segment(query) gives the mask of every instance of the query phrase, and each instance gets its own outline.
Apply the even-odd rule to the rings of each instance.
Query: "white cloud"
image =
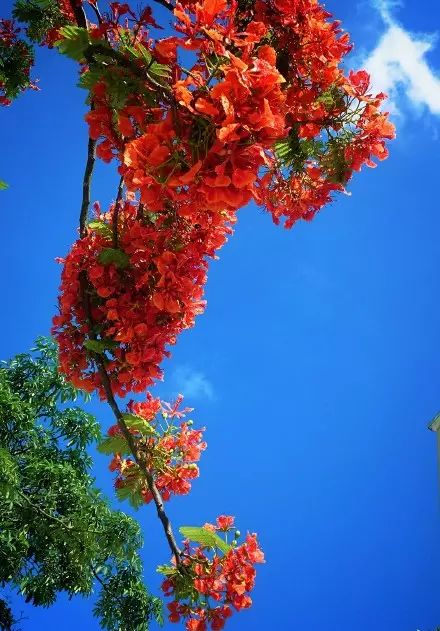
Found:
[[[176,385],[177,390],[183,394],[186,399],[190,397],[195,398],[206,398],[212,400],[215,398],[213,386],[203,373],[194,370],[187,366],[180,366],[173,372],[173,380]]]
[[[440,72],[431,68],[426,58],[426,54],[436,46],[437,35],[415,35],[402,28],[395,20],[392,15],[392,9],[401,4],[384,0],[375,0],[374,4],[379,11],[387,29],[374,49],[363,64],[372,76],[373,87],[374,91],[385,91],[389,96],[388,108],[395,112],[399,111],[398,103],[402,103],[402,95],[406,96],[415,108],[426,107],[433,115],[440,115]]]

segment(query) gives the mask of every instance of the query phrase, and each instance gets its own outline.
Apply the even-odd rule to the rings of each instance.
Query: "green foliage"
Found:
[[[112,248],[104,248],[100,253],[98,257],[99,262],[104,265],[108,265],[112,264],[121,269],[125,269],[129,264],[129,258],[127,254],[120,249]]]
[[[179,530],[182,535],[189,540],[200,544],[207,547],[218,548],[225,554],[232,548],[224,540],[215,533],[203,527],[191,527],[181,527]]]
[[[300,139],[296,129],[292,128],[287,138],[275,143],[274,150],[276,156],[280,162],[282,167],[291,169],[297,173],[301,172],[304,168],[306,161],[321,156],[325,144],[318,140],[310,139]]]
[[[0,631],[13,631],[14,626],[15,624],[15,620],[11,609],[7,602],[4,599],[0,598]]]
[[[140,417],[133,414],[123,414],[123,419],[125,423],[129,429],[137,431],[143,435],[148,434],[157,434],[157,431],[144,419]]]
[[[9,186],[5,181],[1,180],[0,181],[0,190],[4,190],[8,188]]]
[[[85,53],[90,44],[90,40],[89,33],[87,29],[72,25],[63,26],[60,30],[60,35],[63,37],[55,43],[61,53],[77,61],[82,61],[85,57]]]
[[[334,84],[325,91],[317,98],[317,102],[322,103],[327,111],[329,112],[335,109],[345,109],[344,91],[341,88]]]
[[[123,486],[116,489],[116,495],[120,501],[128,500],[131,506],[137,510],[141,506],[144,504],[142,492],[145,486],[144,477],[140,474],[136,475],[133,471],[133,476],[125,480]]]
[[[158,81],[161,79],[167,79],[170,77],[171,73],[169,66],[156,62],[149,50],[142,44],[138,42],[135,47],[132,44],[132,35],[131,31],[121,31],[120,36],[121,42],[122,44],[119,49],[121,53],[126,54],[129,59],[138,59],[142,61],[146,64],[146,73]]]
[[[35,605],[48,606],[54,602],[59,592],[88,596],[99,582],[100,594],[95,611],[104,630],[147,631],[152,618],[160,618],[160,601],[148,593],[141,579],[142,570],[138,551],[142,543],[139,526],[132,518],[119,511],[112,511],[102,494],[95,488],[89,472],[91,461],[86,449],[101,436],[99,427],[94,417],[72,404],[79,394],[58,372],[55,345],[48,339],[39,339],[32,354],[23,354],[0,366],[0,585],[7,585],[20,591],[27,600]]]
[[[84,342],[84,347],[93,352],[99,354],[105,354],[106,351],[110,351],[119,346],[118,342],[108,339],[101,339],[97,340],[93,339],[89,339]]]
[[[328,141],[327,150],[322,160],[322,167],[326,170],[329,181],[341,184],[346,184],[350,176],[351,171],[347,163],[345,156],[345,151],[352,141],[354,135],[347,131],[340,136],[332,138]]]
[[[148,49],[140,43],[133,44],[132,35],[129,31],[121,31],[119,47],[111,48],[105,40],[93,40],[87,46],[85,40],[80,43],[77,37],[78,47],[72,49],[72,44],[59,49],[75,59],[81,54],[86,58],[89,69],[81,75],[79,86],[90,91],[96,83],[103,82],[106,86],[106,91],[112,108],[117,112],[124,107],[129,96],[135,93],[142,96],[147,105],[153,106],[155,99],[155,95],[151,88],[151,84],[167,89],[171,72],[169,67],[156,61]],[[69,33],[69,39],[74,38]]]
[[[52,0],[17,0],[13,10],[13,17],[23,23],[27,24],[26,32],[27,36],[32,42],[40,44],[44,42],[49,31],[53,29],[58,28],[66,24],[66,19],[62,14],[56,1]]]
[[[88,227],[95,232],[101,236],[108,239],[112,239],[112,230],[110,226],[104,222],[95,220],[88,223]],[[85,73],[81,77],[86,76],[90,73]]]
[[[130,568],[126,568],[110,578],[107,585],[94,609],[94,614],[103,620],[103,626],[109,631],[121,631],[127,629],[125,621],[130,620],[130,631],[143,631],[145,627],[145,619],[154,619],[161,624],[163,623],[161,600],[147,595],[140,584],[137,575]]]
[[[123,436],[109,436],[100,442],[98,446],[98,450],[100,453],[108,455],[116,453],[122,454],[126,454],[130,453],[130,451],[126,441]]]
[[[31,86],[31,82],[29,76],[29,70],[34,62],[34,52],[32,46],[23,40],[18,40],[11,45],[0,39],[0,83],[2,91],[7,99],[14,99],[23,91]]]

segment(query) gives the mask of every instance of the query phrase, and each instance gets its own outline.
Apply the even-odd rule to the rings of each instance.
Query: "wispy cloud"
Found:
[[[393,10],[402,3],[388,0],[375,0],[374,4],[381,16],[386,26],[386,30],[376,47],[364,62],[364,65],[371,75],[373,80],[373,89],[386,92],[390,98],[390,108],[395,112],[399,112],[403,94],[408,99],[410,104],[416,108],[425,107],[434,115],[440,115],[440,72],[430,66],[425,55],[437,45],[437,34],[414,34],[406,30],[398,24],[393,16]]]
[[[179,366],[173,373],[172,378],[177,390],[183,394],[187,398],[205,398],[211,400],[215,399],[215,395],[213,387],[211,383],[203,373],[194,370],[188,366]]]

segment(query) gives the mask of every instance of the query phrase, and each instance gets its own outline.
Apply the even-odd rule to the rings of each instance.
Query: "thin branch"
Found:
[[[113,412],[126,441],[136,462],[143,472],[146,479],[148,488],[152,495],[156,506],[157,514],[162,524],[170,549],[176,560],[176,565],[180,564],[181,551],[178,546],[173,532],[171,523],[165,511],[162,497],[155,483],[154,478],[149,470],[141,452],[138,449],[132,435],[129,431],[122,414],[117,404],[113,394],[110,381],[101,357],[97,357],[98,369],[108,402]]]
[[[121,176],[118,187],[117,195],[115,203],[115,206],[113,218],[113,247],[116,249],[118,246],[118,224],[119,212],[121,204],[123,187],[123,176]]]
[[[95,360],[107,400],[110,407],[133,456],[134,459],[145,476],[148,488],[153,498],[156,508],[158,517],[162,524],[163,528],[169,547],[176,560],[176,565],[180,565],[181,557],[181,553],[174,535],[171,523],[165,511],[162,497],[157,487],[153,476],[149,469],[141,451],[138,448],[135,441],[124,420],[123,415],[115,399],[110,381],[103,358],[100,354],[93,353]],[[89,335],[94,340],[93,327],[93,323],[89,298],[89,285],[86,272],[82,271],[80,274],[80,286],[81,296],[87,323],[89,328]]]
[[[26,494],[16,489],[17,494],[21,497],[26,500],[33,509],[41,514],[47,518],[56,522],[64,528],[70,532],[77,532],[88,533],[97,535],[101,535],[103,531],[92,530],[80,528],[76,528],[73,526],[66,523],[64,519],[58,517],[46,511],[38,505],[33,502]]]
[[[173,13],[174,11],[174,5],[166,0],[154,0],[156,3],[162,6],[167,9],[171,12]]]
[[[96,580],[100,583],[102,587],[106,587],[106,585],[99,575],[96,570],[92,564],[90,564],[90,569],[92,572]]]
[[[87,20],[86,15],[83,8],[82,3],[79,3],[74,0],[69,0],[70,5],[76,20],[78,26],[82,28],[87,28]]]
[[[83,180],[83,188],[82,201],[79,222],[80,236],[82,239],[85,235],[87,217],[90,204],[90,192],[91,182],[95,161],[96,140],[89,137],[88,143],[87,160]]]
[[[181,553],[174,535],[171,523],[165,511],[162,497],[156,485],[153,474],[149,470],[142,453],[138,449],[134,439],[124,421],[123,415],[115,399],[102,355],[93,353],[108,403],[126,440],[134,459],[144,474],[148,488],[151,494],[170,549],[176,560],[176,564],[180,565]],[[83,194],[79,221],[80,237],[85,236],[87,215],[90,203],[90,186],[95,160],[96,141],[89,138],[86,164],[83,181]],[[93,54],[101,52],[106,55],[112,57],[124,67],[129,68],[133,73],[161,89],[164,97],[169,100],[171,95],[167,93],[167,87],[160,84],[149,76],[145,76],[141,69],[116,50],[109,51],[105,46],[100,52],[100,45],[95,44],[87,50],[85,56],[88,61],[93,60]],[[79,276],[81,297],[91,340],[96,338],[93,329],[93,321],[89,297],[89,282],[86,272],[82,271]],[[86,16],[82,7],[77,7],[74,0],[70,0],[78,25],[87,28]],[[114,222],[116,226],[116,240],[117,238],[117,216],[119,203],[122,197],[122,179],[121,177],[116,204]],[[172,12],[173,7],[165,0],[154,0]],[[112,238],[115,242],[115,232]]]
[[[103,22],[101,14],[99,9],[97,5],[93,2],[89,0],[88,0],[88,4],[91,8],[95,14],[97,18],[99,26],[100,24],[101,26]]]

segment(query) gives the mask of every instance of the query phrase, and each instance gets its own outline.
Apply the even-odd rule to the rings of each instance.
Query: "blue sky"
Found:
[[[251,631],[269,628],[300,631],[429,631],[440,624],[440,521],[435,438],[426,425],[440,407],[440,329],[437,322],[440,305],[440,221],[438,197],[440,134],[440,43],[435,42],[435,28],[440,29],[440,5],[431,0],[423,6],[413,0],[400,4],[329,0],[326,7],[341,19],[357,45],[348,65],[374,67],[376,87],[389,90],[398,134],[387,163],[357,175],[350,185],[350,196],[342,196],[309,224],[299,224],[290,232],[273,225],[269,216],[251,206],[241,210],[236,232],[210,270],[207,292],[208,308],[193,330],[184,333],[164,366],[166,377],[157,390],[165,399],[182,391],[193,408],[195,425],[207,425],[208,448],[201,460],[201,476],[188,497],[178,498],[167,506],[175,526],[203,524],[222,513],[235,514],[241,530],[258,531],[268,562],[259,568],[252,610],[235,615],[227,626],[232,631]],[[84,94],[76,88],[75,66],[50,51],[39,51],[36,73],[42,92],[26,94],[0,114],[0,176],[11,185],[0,197],[2,292],[1,357],[28,350],[37,335],[47,333],[55,308],[60,269],[54,257],[64,255],[75,236],[85,155]],[[51,610],[33,610],[14,598],[18,611],[26,615],[23,631],[99,629],[91,614],[91,601],[61,599]],[[152,507],[146,507],[137,514],[144,530],[146,578],[153,592],[161,582],[153,567],[168,560],[168,552]],[[116,174],[99,165],[92,195],[104,204],[114,197]],[[96,455],[97,482],[111,494],[111,481],[106,458]],[[105,427],[112,421],[105,406],[92,405]]]

